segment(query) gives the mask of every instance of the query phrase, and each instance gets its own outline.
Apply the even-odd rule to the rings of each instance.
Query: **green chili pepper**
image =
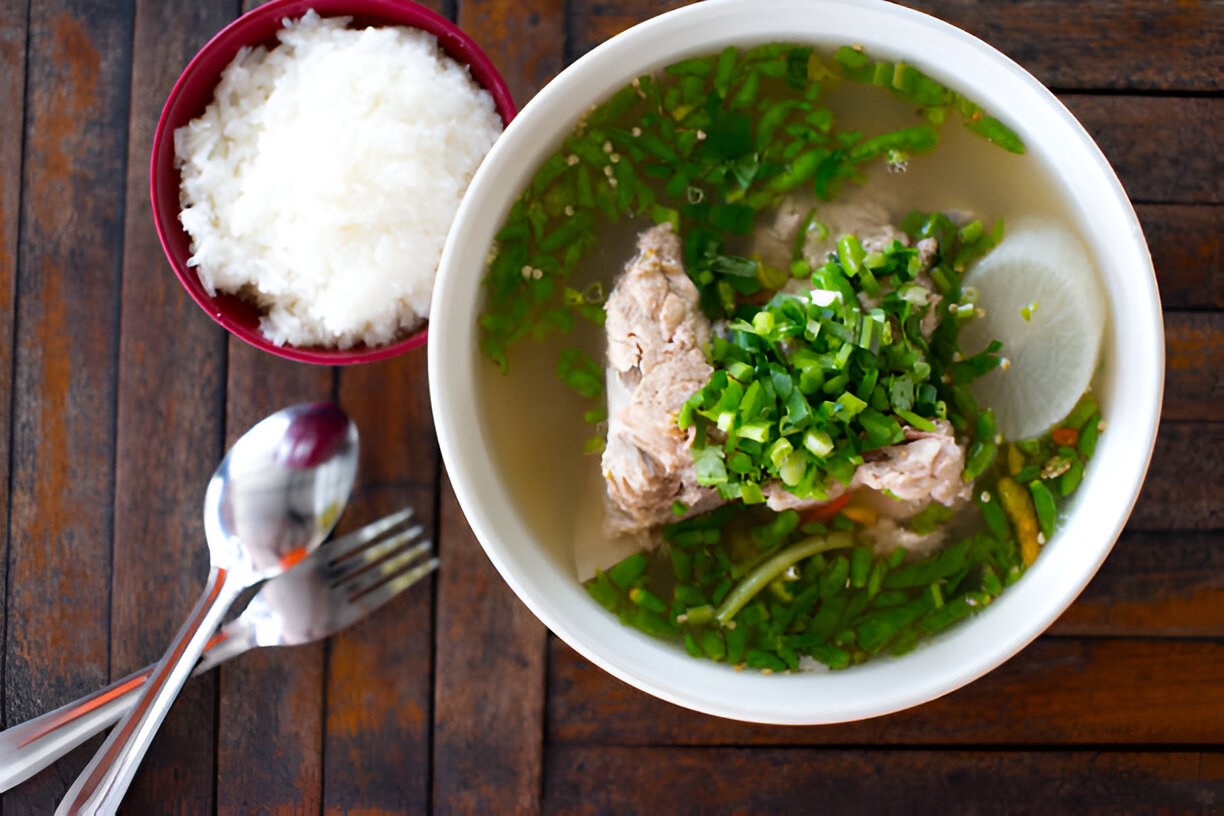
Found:
[[[1057,508],[1053,495],[1041,480],[1032,480],[1028,485],[1033,501],[1039,528],[1047,541],[1053,537],[1057,516]]]
[[[1081,482],[1084,472],[1084,466],[1080,460],[1076,459],[1071,462],[1070,467],[1059,478],[1059,488],[1060,494],[1064,497],[1070,495]]]
[[[1077,446],[1080,453],[1086,460],[1093,456],[1099,435],[1101,418],[1099,413],[1093,415],[1081,428]]]
[[[1011,535],[1011,529],[1005,512],[997,495],[982,491],[978,497],[978,506],[989,531],[998,539],[1008,539]]]
[[[642,577],[648,562],[644,553],[637,553],[622,560],[608,570],[607,575],[613,584],[623,590],[627,590],[635,585],[638,580]]]
[[[963,479],[967,482],[975,480],[992,465],[997,453],[997,445],[992,441],[978,441],[970,447],[965,468],[963,474]]]
[[[994,117],[982,115],[978,117],[972,117],[966,120],[965,124],[966,128],[1008,151],[1017,154],[1025,154],[1025,145],[1017,134]]]

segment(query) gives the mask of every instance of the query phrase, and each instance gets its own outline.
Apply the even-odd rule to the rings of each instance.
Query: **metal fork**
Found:
[[[265,583],[240,615],[222,626],[213,637],[193,674],[199,675],[254,647],[303,644],[328,637],[378,608],[438,567],[430,541],[418,541],[424,529],[418,524],[408,526],[414,513],[409,507],[322,546],[282,575]],[[8,790],[118,720],[140,698],[140,688],[154,667],[149,666],[73,703],[0,732],[0,791]]]

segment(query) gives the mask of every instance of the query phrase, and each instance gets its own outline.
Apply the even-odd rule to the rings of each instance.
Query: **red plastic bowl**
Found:
[[[181,176],[175,164],[174,131],[202,114],[213,98],[221,73],[243,46],[277,46],[276,34],[286,18],[299,18],[312,8],[322,17],[351,16],[353,27],[400,25],[427,31],[437,37],[442,48],[455,60],[469,67],[472,77],[491,94],[499,115],[507,125],[516,113],[514,102],[500,74],[479,47],[453,23],[431,10],[407,0],[274,0],[236,19],[208,42],[187,66],[170,93],[156,128],[151,161],[150,184],[154,220],[161,243],[175,273],[194,301],[227,330],[252,345],[276,355],[301,362],[336,365],[370,362],[388,358],[425,344],[428,326],[398,342],[376,347],[360,346],[342,350],[319,347],[278,346],[266,339],[259,330],[260,311],[255,306],[233,295],[210,296],[201,284],[195,269],[186,265],[191,253],[191,239],[179,222]]]

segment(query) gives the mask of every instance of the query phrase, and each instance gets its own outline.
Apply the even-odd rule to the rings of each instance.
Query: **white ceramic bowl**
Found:
[[[983,42],[939,20],[899,6],[872,0],[706,0],[645,22],[599,46],[560,74],[520,113],[484,161],[460,209],[443,256],[434,297],[428,358],[432,403],[442,455],[461,506],[491,560],[517,595],[548,627],[584,657],[639,689],[691,709],[740,720],[796,724],[832,723],[886,714],[934,699],[976,679],[1015,654],[1051,624],[1088,583],[1114,544],[1138,495],[1154,443],[1163,387],[1163,337],[1161,311],[1151,260],[1135,214],[1117,178],[1096,145],[1061,103],[1027,72]],[[875,57],[907,61],[975,101],[1013,128],[1062,186],[1069,203],[1066,209],[1094,259],[1107,289],[1110,318],[1103,344],[1106,372],[1096,391],[1111,430],[1104,433],[1064,524],[1026,575],[981,613],[903,657],[879,659],[842,671],[768,676],[690,657],[681,649],[624,626],[592,600],[576,580],[570,552],[572,530],[558,520],[572,510],[561,507],[542,523],[538,509],[527,514],[524,497],[547,488],[510,477],[487,453],[499,443],[491,437],[489,414],[505,407],[487,404],[488,363],[478,349],[477,317],[483,305],[482,276],[487,251],[516,194],[583,112],[637,76],[684,58],[767,41],[805,42],[825,46],[860,43]],[[547,468],[554,451],[539,450],[537,468]]]

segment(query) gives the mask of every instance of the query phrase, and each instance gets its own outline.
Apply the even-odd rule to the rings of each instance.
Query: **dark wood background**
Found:
[[[373,618],[320,645],[252,653],[187,686],[127,797],[128,813],[702,813],[1224,812],[1224,274],[1220,253],[1224,232],[1224,2],[1202,0],[920,0],[912,4],[989,40],[1053,88],[1102,145],[1136,205],[1155,259],[1166,315],[1168,378],[1161,432],[1143,495],[1111,557],[1082,597],[1049,632],[994,673],[937,702],[876,720],[829,727],[783,728],[728,722],[678,709],[635,691],[590,665],[545,630],[507,590],[473,539],[449,488],[432,433],[423,349],[389,362],[341,370],[286,363],[230,339],[184,296],[156,243],[147,193],[147,169],[155,121],[175,78],[196,49],[240,11],[239,0],[0,0],[0,459],[2,724],[14,725],[156,659],[196,597],[207,566],[200,513],[204,484],[229,443],[264,414],[297,401],[333,397],[356,418],[364,438],[362,483],[343,521],[348,528],[410,502],[434,529],[443,568]],[[683,3],[642,0],[433,0],[430,5],[460,22],[502,69],[520,106],[568,62],[632,23]],[[97,739],[0,799],[1,816],[49,813],[98,743]]]

